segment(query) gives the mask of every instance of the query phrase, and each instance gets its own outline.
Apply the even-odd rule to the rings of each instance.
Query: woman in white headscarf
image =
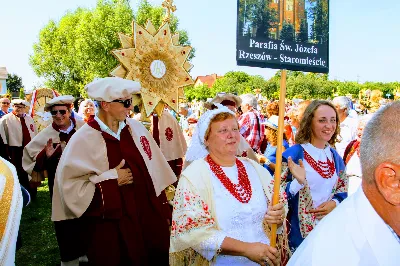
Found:
[[[273,179],[267,170],[254,161],[246,158],[237,158],[236,154],[240,139],[239,127],[234,112],[217,103],[218,109],[208,111],[202,115],[196,126],[191,145],[186,154],[186,159],[193,162],[182,172],[173,203],[174,207],[173,212],[170,249],[170,265],[278,265],[281,260],[277,249],[270,247],[269,233],[271,224],[281,225],[285,217],[283,204],[271,205],[273,186]]]
[[[78,115],[83,118],[83,119],[86,123],[92,115],[93,117],[97,111],[96,107],[93,101],[89,99],[83,100],[80,104],[78,112]]]

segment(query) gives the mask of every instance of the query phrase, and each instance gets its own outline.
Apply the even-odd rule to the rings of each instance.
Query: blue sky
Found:
[[[330,78],[339,80],[378,81],[386,82],[399,81],[400,65],[400,18],[398,14],[400,7],[400,0],[331,0],[330,31]],[[268,79],[274,74],[275,70],[236,66],[235,50],[236,46],[236,0],[174,0],[178,9],[176,13],[180,20],[180,27],[188,31],[192,44],[196,49],[196,57],[193,61],[194,67],[191,73],[194,77],[214,73],[222,75],[229,71],[236,70],[244,71],[253,75],[261,75]],[[92,7],[96,6],[96,0],[22,0],[16,1],[0,0],[0,66],[6,66],[9,72],[21,76],[26,89],[31,89],[34,84],[39,84],[40,80],[32,70],[28,63],[33,43],[37,41],[39,31],[52,19],[59,20],[67,10],[74,10],[78,7]],[[131,8],[135,8],[140,0],[131,0]],[[149,0],[155,4],[161,4],[163,0]]]

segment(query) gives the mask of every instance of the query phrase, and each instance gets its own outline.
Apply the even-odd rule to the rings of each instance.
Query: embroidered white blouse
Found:
[[[202,242],[193,248],[209,261],[215,256],[217,251],[221,246],[224,239],[228,237],[245,242],[259,242],[269,244],[269,239],[265,234],[262,225],[264,217],[268,210],[267,199],[265,195],[260,181],[256,171],[252,165],[245,161],[242,161],[246,169],[252,188],[252,197],[248,203],[241,203],[228,191],[216,176],[212,174],[213,195],[215,202],[216,214],[219,225],[221,229],[220,233],[214,238]],[[224,255],[218,255],[214,265],[258,265],[245,257]],[[226,175],[234,184],[238,184],[238,170],[236,165],[232,167],[222,167]]]
[[[310,190],[313,201],[314,207],[316,208],[320,205],[328,200],[331,195],[332,190],[337,182],[338,177],[336,171],[334,173],[332,177],[328,179],[324,178],[316,171],[312,167],[305,159],[303,162],[305,167],[306,173],[306,177]],[[326,162],[328,157],[330,161],[334,160],[333,155],[331,151],[329,146],[323,149],[316,148],[316,147],[309,143],[305,144],[300,144],[314,160],[317,161]],[[301,186],[295,178],[290,185],[289,191],[292,195],[296,195],[303,186],[302,184]],[[336,204],[339,203],[335,200]]]

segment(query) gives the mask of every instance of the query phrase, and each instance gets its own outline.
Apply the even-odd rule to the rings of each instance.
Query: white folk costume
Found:
[[[227,112],[233,114],[227,107],[220,106],[219,108],[205,113],[200,119],[196,128],[192,143],[188,150],[187,156],[195,161],[183,171],[175,194],[172,227],[171,232],[170,265],[258,265],[245,257],[235,256],[219,255],[220,249],[225,237],[229,237],[246,242],[258,242],[269,244],[268,227],[264,222],[264,217],[268,209],[268,204],[272,198],[273,188],[273,179],[266,169],[255,162],[246,158],[237,160],[234,167],[222,167],[223,171],[232,183],[241,184],[238,178],[244,167],[251,187],[251,192],[239,199],[228,191],[228,190],[212,170],[208,157],[204,159],[208,153],[204,144],[204,134],[212,118],[219,113]]]
[[[295,252],[287,265],[290,266],[305,265],[310,266],[334,266],[338,265],[355,266],[395,266],[399,265],[400,257],[400,239],[377,213],[363,192],[362,188],[359,188],[357,192],[345,200],[326,217],[319,224],[307,237]]]
[[[0,265],[10,266],[15,264],[15,259],[16,245],[19,228],[23,205],[23,201],[20,184],[19,183],[17,173],[15,168],[11,163],[0,157],[0,230]]]
[[[168,265],[169,238],[168,215],[169,209],[165,194],[164,189],[176,181],[176,177],[170,168],[161,151],[148,131],[140,122],[130,119],[119,122],[119,129],[117,133],[111,130],[99,117],[95,116],[72,137],[63,153],[58,166],[54,188],[52,212],[52,220],[56,221],[72,219],[79,217],[84,220],[87,227],[81,237],[88,241],[87,254],[90,263],[94,265]],[[95,100],[109,102],[126,98],[139,91],[140,83],[119,78],[104,78],[94,81],[86,86],[89,96]],[[134,183],[118,186],[118,174],[115,168],[125,159],[123,168],[131,170]]]
[[[2,117],[0,121],[0,126],[2,129],[0,130],[2,139],[7,148],[7,155],[10,159],[10,162],[16,167],[19,179],[22,186],[35,196],[36,187],[31,187],[29,182],[30,178],[27,174],[23,169],[22,165],[23,149],[31,140],[37,134],[37,130],[33,118],[25,114],[19,116],[13,112]],[[13,104],[18,104],[22,105],[29,106],[29,103],[24,100],[17,99],[12,101]]]
[[[347,196],[348,179],[345,173],[345,166],[343,160],[336,151],[328,146],[323,149],[319,149],[308,143],[305,144],[296,144],[285,151],[282,156],[284,163],[281,186],[285,189],[289,207],[288,220],[290,225],[289,236],[289,244],[292,251],[294,251],[317,225],[319,221],[314,214],[308,211],[314,209],[326,201],[334,200],[338,206]],[[290,156],[296,164],[300,159],[303,161],[306,172],[306,184],[300,185],[290,172],[287,166],[287,161]],[[322,164],[325,166],[318,166]]]

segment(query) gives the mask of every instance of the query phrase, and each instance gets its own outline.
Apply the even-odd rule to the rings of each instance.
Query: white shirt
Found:
[[[341,141],[337,143],[336,144],[336,149],[340,156],[343,157],[344,155],[345,150],[349,143],[356,138],[356,137],[358,122],[357,120],[352,118],[348,115],[344,121],[340,123],[340,135]]]
[[[65,130],[60,130],[62,129],[58,130],[63,133],[69,134],[74,128],[74,124],[70,118],[70,124],[69,128]]]
[[[303,162],[305,167],[306,173],[306,178],[309,186],[314,205],[314,208],[316,208],[323,203],[329,200],[332,190],[336,183],[338,178],[336,171],[336,169],[332,177],[328,179],[324,178],[315,170],[312,167],[305,159]],[[328,157],[330,161],[333,161],[333,155],[328,145],[325,149],[321,149],[314,147],[312,144],[308,143],[306,144],[300,144],[315,161],[319,161],[326,162]],[[290,185],[289,189],[292,195],[296,195],[303,186],[302,184],[301,186],[295,178]],[[337,205],[339,203],[336,201]]]
[[[346,166],[346,173],[349,177],[348,195],[351,195],[355,193],[360,186],[362,181],[362,175],[360,159],[357,153],[358,152],[355,152],[350,159]]]
[[[119,122],[119,127],[117,133],[116,133],[109,128],[104,122],[99,119],[97,115],[93,117],[99,125],[101,130],[104,132],[105,132],[119,140],[120,140],[120,135],[122,130],[126,125],[124,121]]]
[[[194,249],[210,261],[215,256],[216,250],[220,248],[225,237],[230,237],[245,242],[259,242],[269,244],[270,242],[268,238],[264,233],[262,224],[268,209],[267,200],[262,187],[260,180],[256,171],[252,165],[246,161],[242,161],[246,169],[252,188],[252,197],[248,203],[241,203],[229,192],[217,177],[213,173],[211,179],[214,191],[213,195],[215,202],[216,217],[221,231],[214,239],[210,239],[203,242]],[[218,255],[214,265],[258,265],[245,257],[224,255]],[[232,167],[222,167],[226,175],[234,184],[238,184],[238,171],[236,165]]]
[[[354,266],[398,266],[400,262],[400,243],[388,226],[377,213],[366,197],[361,187],[355,194],[345,200],[327,216],[320,222],[318,226],[312,231],[295,252],[287,265],[292,266],[304,265],[311,266],[335,266],[339,265]]]

